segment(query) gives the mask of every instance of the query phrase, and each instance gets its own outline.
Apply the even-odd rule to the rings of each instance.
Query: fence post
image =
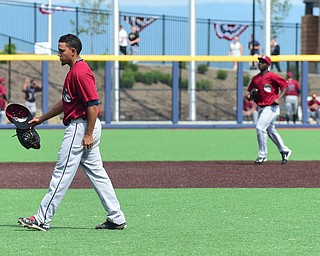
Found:
[[[48,98],[49,93],[48,86],[49,88],[48,77],[48,61],[42,61],[42,113],[46,113],[48,110],[49,101]]]
[[[172,122],[173,124],[177,124],[179,120],[179,62],[175,61],[172,66]]]
[[[105,64],[105,107],[104,105],[105,111],[105,118],[106,124],[110,124],[112,119],[111,103],[112,85],[111,67],[111,63],[110,61],[106,61]]]
[[[243,115],[242,111],[243,107],[243,62],[238,62],[237,75],[237,122],[238,124],[242,124],[243,120]]]
[[[308,62],[304,61],[302,63],[302,70],[301,89],[301,98],[302,116],[302,123],[307,123],[307,107],[308,101],[307,103],[308,91]]]
[[[165,53],[165,34],[166,36],[165,29],[165,15],[162,15],[162,39],[163,37],[162,44],[162,54],[164,57]],[[165,62],[163,61],[162,63],[164,64]]]

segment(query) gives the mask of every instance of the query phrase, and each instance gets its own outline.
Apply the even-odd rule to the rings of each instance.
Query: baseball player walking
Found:
[[[275,121],[280,113],[279,103],[284,96],[288,89],[288,84],[285,79],[270,71],[268,69],[272,62],[268,56],[264,55],[258,58],[259,62],[258,66],[261,73],[254,76],[247,89],[248,93],[247,96],[249,100],[254,100],[258,106],[258,120],[256,125],[257,137],[259,148],[258,157],[255,162],[257,164],[261,164],[267,160],[267,140],[269,136],[278,149],[282,157],[281,164],[286,164],[292,152],[284,143],[280,135],[275,128]],[[255,99],[253,97],[250,93],[253,89],[257,89],[257,93]]]
[[[63,122],[66,128],[62,144],[58,153],[58,159],[51,180],[48,191],[41,203],[36,214],[28,218],[19,218],[18,221],[23,227],[44,231],[48,231],[52,219],[75,175],[79,165],[82,167],[86,175],[92,184],[100,199],[103,206],[107,213],[107,218],[105,222],[96,226],[96,229],[124,229],[126,225],[125,217],[121,209],[112,184],[103,166],[99,148],[101,129],[101,124],[98,118],[100,113],[99,102],[94,76],[87,63],[81,59],[80,54],[82,47],[80,39],[71,33],[60,37],[58,45],[58,54],[61,64],[70,66],[70,70],[67,75],[63,86],[62,97],[48,112],[39,117],[35,117],[29,122],[34,126],[38,125],[51,118],[58,115],[63,112],[64,114]]]

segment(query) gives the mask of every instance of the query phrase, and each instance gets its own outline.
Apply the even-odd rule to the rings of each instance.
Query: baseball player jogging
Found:
[[[256,126],[257,137],[259,148],[258,157],[255,162],[257,165],[267,161],[267,140],[269,135],[270,138],[277,147],[282,157],[281,164],[286,164],[292,152],[284,143],[280,135],[275,128],[275,121],[280,113],[279,103],[284,96],[288,89],[288,84],[286,80],[274,73],[269,71],[268,69],[272,62],[268,56],[264,55],[258,58],[259,62],[258,66],[261,73],[254,76],[247,89],[248,93],[247,96],[249,100],[253,100],[258,106],[258,120]]]
[[[126,221],[115,193],[112,183],[104,169],[99,149],[101,130],[101,124],[98,118],[100,113],[99,102],[94,75],[86,62],[81,59],[79,55],[82,49],[82,45],[79,38],[72,34],[68,34],[60,37],[58,44],[58,55],[60,59],[61,65],[70,65],[70,70],[65,79],[62,94],[62,99],[57,102],[48,112],[39,117],[35,117],[29,121],[33,127],[63,112],[64,114],[63,122],[66,128],[63,140],[58,153],[58,158],[50,183],[49,188],[40,205],[36,214],[28,218],[19,218],[18,223],[25,227],[37,230],[44,231],[48,231],[52,219],[75,175],[79,165],[81,166],[96,191],[107,214],[107,218],[105,222],[96,226],[96,229],[124,229],[126,226]]]

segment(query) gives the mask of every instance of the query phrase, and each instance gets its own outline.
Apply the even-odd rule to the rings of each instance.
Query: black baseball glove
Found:
[[[17,128],[16,131],[16,135],[15,135],[12,137],[17,136],[19,141],[21,145],[27,149],[33,148],[34,149],[40,149],[40,137],[38,133],[34,128],[28,129],[21,129]]]
[[[257,88],[253,88],[250,93],[249,96],[249,100],[256,100],[258,96],[258,89]]]
[[[21,104],[11,103],[6,108],[6,115],[9,121],[15,125],[16,127],[16,134],[12,137],[17,136],[19,141],[21,145],[27,149],[33,148],[34,149],[40,149],[40,137],[38,133],[29,123],[29,122],[33,117],[29,110],[29,109],[22,105]]]

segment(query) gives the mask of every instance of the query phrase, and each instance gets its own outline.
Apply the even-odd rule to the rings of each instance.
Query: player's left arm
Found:
[[[87,104],[87,112],[86,110],[87,116],[86,115],[87,121],[87,128],[84,135],[82,143],[84,148],[88,149],[93,147],[93,132],[95,125],[96,120],[98,115],[98,102],[100,101],[89,101]]]
[[[280,102],[287,92],[289,88],[288,87],[288,82],[284,79],[282,77],[278,76],[275,80],[276,80],[276,82],[279,86],[280,92],[277,99],[275,99],[274,103],[277,104],[281,103]]]

